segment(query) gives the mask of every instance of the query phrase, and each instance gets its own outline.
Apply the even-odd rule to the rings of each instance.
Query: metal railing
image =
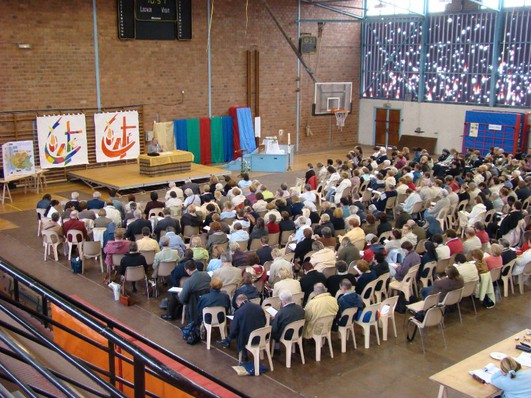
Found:
[[[181,364],[236,395],[246,397],[244,394],[200,368],[125,326],[43,283],[38,281],[0,257],[0,272],[10,277],[13,283],[9,288],[10,295],[0,294],[0,308],[13,322],[0,321],[0,327],[55,352],[97,386],[98,390],[57,371],[51,370],[38,363],[10,341],[7,336],[0,334],[0,339],[6,348],[0,346],[0,352],[30,365],[55,387],[67,396],[75,397],[80,396],[67,386],[74,386],[96,396],[104,396],[121,397],[126,396],[116,387],[122,385],[134,390],[134,398],[147,397],[158,397],[154,393],[146,390],[146,375],[149,375],[195,397],[217,397],[218,395],[173,370],[151,355],[126,339],[124,335],[138,341],[163,356]],[[47,337],[34,325],[27,321],[27,316],[22,316],[21,311],[36,319],[46,327],[61,330],[85,342],[107,354],[108,368],[104,369],[68,353]],[[108,341],[106,346],[58,322],[48,315],[49,304],[54,305]],[[120,376],[115,364],[117,358],[133,367],[133,382]],[[38,297],[40,302],[37,310],[27,307],[21,300],[28,290]],[[24,384],[16,379],[15,375],[2,367],[3,377],[19,385]],[[25,391],[30,397],[37,392],[47,397],[49,395],[29,385],[29,391]]]

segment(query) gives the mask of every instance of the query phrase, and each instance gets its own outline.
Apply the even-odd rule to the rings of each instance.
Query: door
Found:
[[[400,110],[383,108],[376,108],[375,131],[375,145],[384,146],[398,146],[400,125]]]

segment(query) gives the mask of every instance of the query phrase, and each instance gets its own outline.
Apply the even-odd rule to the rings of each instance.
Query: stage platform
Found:
[[[145,176],[140,174],[138,164],[133,163],[128,165],[112,166],[83,170],[67,172],[67,176],[68,180],[80,180],[92,188],[97,189],[101,188],[114,189],[119,192],[129,190],[140,189],[144,190],[149,188],[168,184],[172,182],[178,183],[183,182],[190,177],[192,181],[206,179],[213,175],[219,176],[229,174],[226,170],[220,168],[192,163],[191,167],[191,171],[181,173],[169,174],[152,177]]]

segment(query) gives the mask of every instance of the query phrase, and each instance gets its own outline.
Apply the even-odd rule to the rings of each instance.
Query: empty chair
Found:
[[[341,351],[342,353],[346,352],[346,347],[347,341],[349,337],[349,333],[351,334],[353,339],[354,349],[358,349],[357,348],[356,340],[353,326],[355,315],[357,314],[358,308],[346,308],[341,314],[340,318],[339,323],[344,323],[344,326],[338,326],[338,331],[340,335],[341,343]]]
[[[93,258],[99,260],[101,272],[104,273],[102,254],[102,249],[100,241],[84,241],[81,246],[82,260],[82,273],[84,273],[85,265],[85,258]]]
[[[422,284],[422,287],[427,287],[432,284],[433,284],[433,273],[435,269],[437,266],[437,261],[433,261],[425,264],[421,273],[420,274],[419,282]]]
[[[518,275],[518,282],[520,294],[524,294],[524,280],[526,276],[530,276],[531,274],[531,262],[529,263],[527,263],[522,273]]]
[[[286,347],[286,367],[291,369],[291,357],[296,345],[298,345],[300,351],[302,364],[305,364],[305,362],[302,339],[303,331],[305,320],[304,319],[295,321],[288,324],[284,329],[282,334],[280,338],[280,342]]]
[[[225,339],[226,335],[226,311],[224,307],[218,306],[210,307],[203,308],[203,322],[207,335],[206,339],[207,345],[207,349],[210,350],[211,340],[212,328],[215,327],[219,328],[221,339]]]
[[[321,359],[321,350],[324,344],[326,339],[328,339],[328,344],[331,358],[333,358],[333,349],[331,339],[331,331],[332,325],[334,321],[335,316],[332,315],[319,318],[315,321],[314,326],[312,332],[312,338],[314,339],[316,347],[316,360],[318,363]]]
[[[270,347],[271,333],[271,326],[266,326],[255,330],[251,333],[249,337],[248,342],[245,347],[252,354],[254,358],[254,364],[255,376],[260,376],[260,353],[264,350],[266,354],[269,362],[271,372],[274,370],[272,360]],[[239,357],[240,364],[242,360],[242,352],[240,352]]]
[[[446,349],[446,342],[444,333],[443,322],[443,312],[440,306],[435,306],[430,308],[426,311],[425,316],[422,322],[412,317],[409,318],[409,322],[411,322],[417,326],[421,337],[421,342],[423,351],[425,354],[424,339],[424,330],[425,328],[438,325],[443,337],[444,344]]]
[[[79,245],[84,241],[83,232],[79,230],[73,229],[69,230],[68,231],[66,237],[66,244],[68,251],[68,259],[71,260],[71,256],[72,250],[74,246],[78,247],[80,258],[81,256],[81,248]]]
[[[384,341],[387,341],[388,327],[389,320],[392,321],[395,338],[397,337],[396,322],[394,316],[395,310],[398,300],[399,296],[397,295],[386,299],[380,303],[379,308],[380,317],[378,321],[379,326],[382,328],[382,337]]]
[[[509,288],[509,284],[513,295],[514,293],[514,286],[512,276],[512,270],[516,261],[516,259],[511,261],[502,267],[501,274],[501,279],[503,283],[504,287],[504,297],[508,297]]]
[[[55,261],[58,261],[58,247],[63,241],[62,237],[59,236],[56,232],[52,231],[47,231],[42,231],[42,235],[44,251],[44,261],[46,261],[48,256],[51,252],[53,250],[54,257]]]
[[[461,288],[448,292],[441,303],[441,306],[445,309],[447,306],[452,305],[457,305],[459,317],[460,319],[460,323],[462,323],[462,318],[460,308],[460,302],[462,297],[463,289],[464,288]]]
[[[463,289],[462,295],[462,299],[468,297],[470,297],[473,305],[474,313],[477,314],[475,303],[474,295],[476,290],[476,286],[478,282],[479,281],[471,281],[465,283]]]
[[[135,282],[144,280],[146,289],[146,295],[149,300],[148,281],[143,264],[138,266],[130,266],[126,267],[124,276],[122,280],[122,294],[125,294],[125,282]]]
[[[378,328],[378,313],[380,304],[374,304],[365,307],[360,315],[354,323],[362,327],[364,335],[364,345],[367,350],[370,345],[370,327],[374,326],[375,331],[378,345],[380,345],[379,333]]]

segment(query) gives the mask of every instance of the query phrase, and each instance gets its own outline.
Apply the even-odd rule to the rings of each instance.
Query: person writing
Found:
[[[521,370],[521,365],[511,357],[506,357],[501,360],[500,365],[501,370],[492,376],[491,384],[498,388],[503,390],[501,397],[504,398],[510,398],[531,397],[531,371],[527,370],[525,371]]]

